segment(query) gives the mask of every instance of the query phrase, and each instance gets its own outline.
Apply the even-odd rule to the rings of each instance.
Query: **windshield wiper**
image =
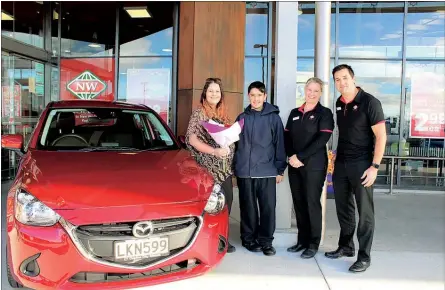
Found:
[[[141,150],[136,148],[130,147],[112,146],[101,146],[99,147],[87,147],[79,150],[79,151],[84,152],[103,151],[139,151]]]

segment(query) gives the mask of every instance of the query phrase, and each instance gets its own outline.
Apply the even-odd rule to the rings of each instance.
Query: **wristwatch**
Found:
[[[372,167],[373,167],[377,169],[379,169],[379,164],[375,163],[372,163]]]

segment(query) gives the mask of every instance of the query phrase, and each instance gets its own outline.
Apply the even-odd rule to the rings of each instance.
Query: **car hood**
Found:
[[[92,152],[42,151],[32,150],[25,155],[20,173],[22,180],[22,187],[47,205],[54,209],[73,209],[132,206],[137,205],[160,205],[188,203],[207,200],[213,186],[213,180],[209,172],[197,165],[187,150],[128,152]]]

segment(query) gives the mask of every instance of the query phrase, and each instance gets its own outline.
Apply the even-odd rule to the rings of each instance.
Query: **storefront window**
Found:
[[[267,63],[268,51],[268,17],[269,5],[268,3],[254,2],[246,2],[246,19],[245,42],[244,85],[244,95],[243,104],[245,108],[250,103],[247,90],[250,83],[254,81],[262,81],[268,88],[268,67]]]
[[[61,34],[61,55],[64,57],[100,57],[113,56],[114,52],[116,35],[116,2],[107,2],[105,6],[103,2],[61,2],[62,9],[61,15],[56,15],[61,18],[61,25],[62,29]]]
[[[127,3],[120,9],[119,42],[120,55],[119,62],[118,91],[118,100],[138,104],[144,104],[155,110],[170,126],[173,120],[172,101],[173,31],[174,3],[147,2]]]
[[[51,5],[51,37],[52,43],[51,41],[52,50],[51,57],[54,59],[58,57],[60,53],[60,45],[61,45],[59,37],[59,21],[60,7],[60,3],[58,2],[52,2]]]
[[[297,57],[314,57],[315,55],[315,2],[299,2],[297,14],[298,12],[297,52]],[[331,7],[331,42],[330,53],[331,57],[335,56],[335,29],[336,21],[335,23],[336,4],[332,2]]]
[[[40,114],[43,110],[45,105],[44,94],[44,64],[4,52],[2,52],[2,68],[1,72],[2,88],[1,109],[2,107],[1,118],[2,123],[1,130],[1,134],[20,134],[23,136],[25,145],[29,142],[30,135],[36,124]],[[13,177],[15,174],[15,169],[19,161],[18,157],[15,153],[2,150],[2,175]]]
[[[339,8],[340,12],[339,17],[339,39],[338,43],[339,49],[339,57],[374,58],[402,58],[403,24],[404,2],[339,2]]]
[[[303,58],[297,57],[297,66],[296,79],[297,83],[296,102],[296,107],[300,106],[305,102],[304,89],[305,85],[308,79],[315,76],[314,58]],[[333,108],[333,102],[335,102],[335,90],[334,83],[330,82],[328,101],[325,105],[329,108]],[[330,70],[332,71],[335,65],[335,61],[332,57],[330,60]]]
[[[36,47],[43,48],[44,46],[43,30],[44,26],[44,15],[43,2],[33,1],[20,2],[18,1],[13,1],[9,2],[1,2],[1,25],[2,35]]]
[[[407,58],[428,58],[445,59],[445,1],[439,1],[437,2],[409,2],[408,7],[406,41],[406,50]]]
[[[171,2],[147,2],[129,3],[125,2],[123,7],[120,11],[119,39],[120,49],[120,56],[152,56],[157,55],[168,56],[172,57],[173,35],[173,9],[175,4]],[[140,17],[136,17],[135,13],[140,15]]]
[[[120,58],[119,65],[119,100],[131,103],[140,104],[145,104],[153,109],[169,124],[172,119],[171,104],[172,62],[171,58],[161,57],[148,57],[146,58],[139,57],[135,58]]]

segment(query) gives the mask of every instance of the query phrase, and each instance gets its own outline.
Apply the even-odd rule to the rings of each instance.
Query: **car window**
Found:
[[[83,151],[144,150],[155,150],[178,149],[173,138],[158,117],[154,113],[147,111],[128,110],[104,108],[82,108],[78,109],[54,109],[49,112],[47,119],[44,124],[43,129],[39,143],[39,149],[48,150],[79,150]]]

